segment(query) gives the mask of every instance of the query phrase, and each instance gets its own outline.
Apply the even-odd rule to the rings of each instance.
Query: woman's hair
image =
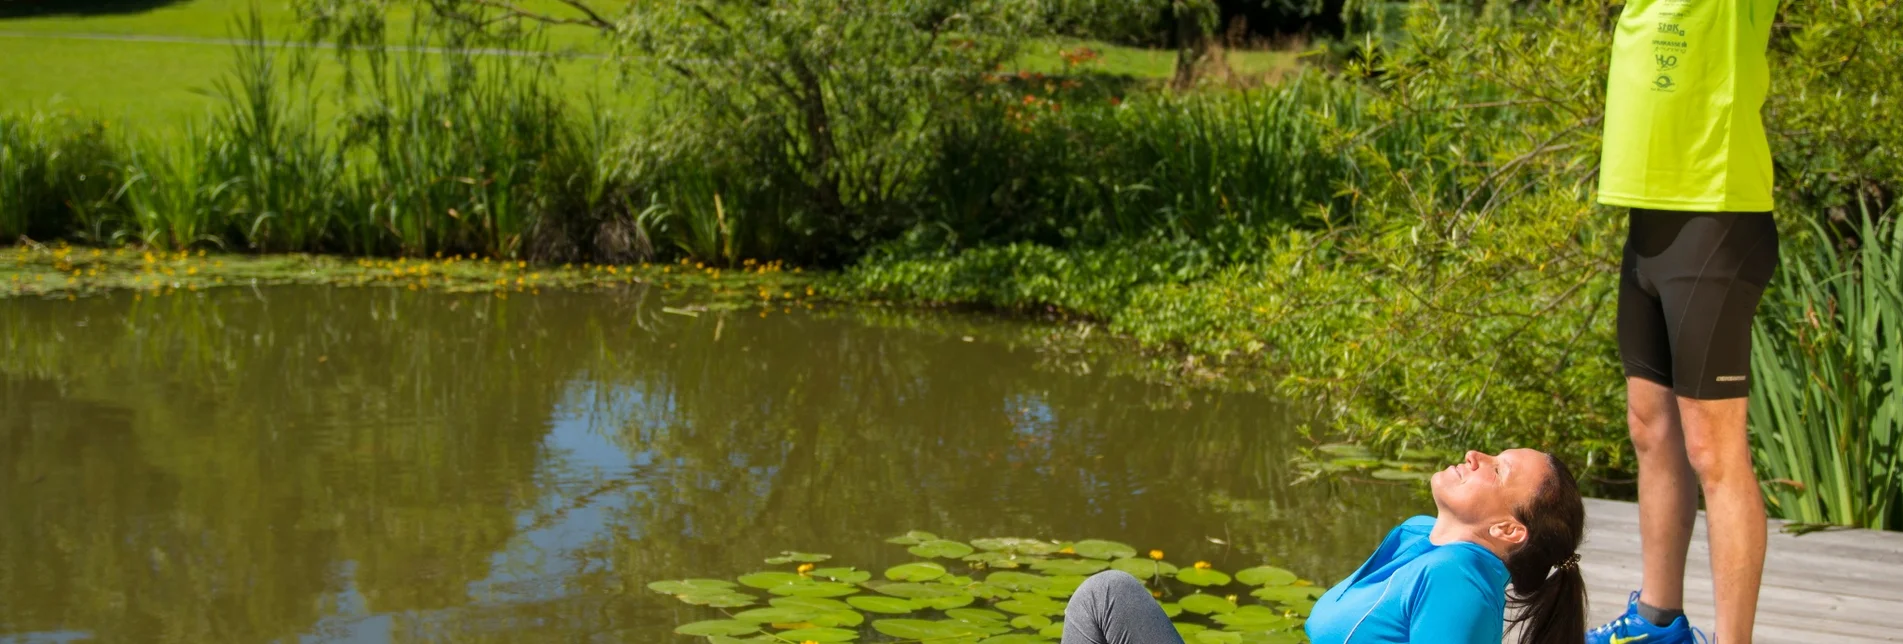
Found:
[[[1511,605],[1518,610],[1511,621],[1520,628],[1519,644],[1579,644],[1585,630],[1586,610],[1586,591],[1578,566],[1576,553],[1583,536],[1585,512],[1576,480],[1568,468],[1557,458],[1548,454],[1552,473],[1527,503],[1515,508],[1514,515],[1527,529],[1527,539],[1505,559],[1512,583]]]

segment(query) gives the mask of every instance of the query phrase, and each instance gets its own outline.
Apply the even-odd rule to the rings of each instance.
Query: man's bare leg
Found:
[[[1687,555],[1697,510],[1699,485],[1691,463],[1688,459],[1686,436],[1680,423],[1680,405],[1671,388],[1643,378],[1627,377],[1629,430],[1637,453],[1641,544],[1643,571],[1640,601],[1655,608],[1675,610],[1683,609],[1683,593]]]
[[[1752,464],[1746,426],[1747,398],[1708,400],[1679,398],[1678,407],[1685,438],[1686,454],[1700,481],[1705,496],[1716,609],[1715,635],[1722,644],[1747,644],[1751,643],[1766,549],[1767,525],[1763,498]],[[1647,583],[1650,584],[1650,555],[1647,559]]]

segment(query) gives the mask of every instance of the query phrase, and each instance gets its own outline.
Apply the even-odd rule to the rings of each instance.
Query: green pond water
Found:
[[[833,554],[827,565],[879,570],[916,559],[885,539],[917,528],[951,538],[1110,539],[1228,570],[1275,563],[1325,585],[1350,572],[1396,521],[1432,506],[1410,485],[1293,483],[1297,412],[1264,395],[1197,391],[1113,375],[1100,357],[1046,348],[1018,323],[871,310],[666,312],[650,293],[550,293],[530,297],[317,287],[276,287],[137,297],[129,293],[67,301],[0,299],[0,641],[702,642],[671,632],[677,625],[722,615],[646,589],[651,581],[791,569],[762,562],[783,549]]]

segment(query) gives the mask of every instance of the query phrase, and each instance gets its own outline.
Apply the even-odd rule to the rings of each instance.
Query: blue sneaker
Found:
[[[1627,610],[1617,618],[1585,633],[1585,644],[1709,644],[1710,640],[1706,634],[1690,626],[1684,616],[1680,616],[1667,626],[1660,627],[1639,616],[1637,609],[1638,592],[1634,592],[1629,596]]]

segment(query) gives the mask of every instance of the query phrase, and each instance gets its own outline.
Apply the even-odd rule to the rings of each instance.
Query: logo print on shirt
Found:
[[[1680,37],[1686,37],[1686,32],[1676,23],[1657,23],[1657,28],[1659,33],[1668,34]]]
[[[1655,58],[1657,65],[1657,70],[1662,72],[1674,69],[1678,64],[1678,57],[1675,55],[1659,54],[1655,54]]]
[[[1670,75],[1660,74],[1653,82],[1656,89],[1663,90],[1669,90],[1675,87],[1675,83]]]

